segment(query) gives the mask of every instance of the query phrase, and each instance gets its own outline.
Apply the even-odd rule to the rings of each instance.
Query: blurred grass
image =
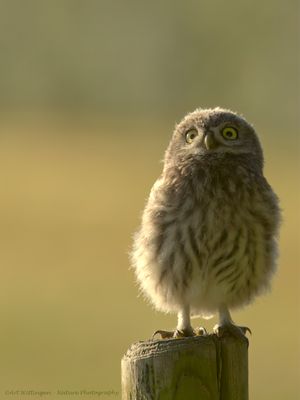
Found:
[[[0,398],[7,398],[3,392],[14,389],[52,390],[54,399],[56,390],[120,390],[120,358],[131,342],[148,338],[155,329],[174,327],[175,317],[162,315],[154,311],[138,297],[133,275],[129,269],[128,254],[132,235],[138,225],[141,212],[150,187],[162,169],[160,161],[174,125],[167,121],[134,120],[120,121],[99,120],[88,124],[57,121],[16,122],[2,120],[0,142],[0,181],[2,185],[0,204],[0,258],[1,268],[0,293],[0,353]],[[272,293],[258,300],[254,305],[234,314],[236,320],[251,327],[253,335],[250,339],[250,379],[251,399],[295,399],[299,393],[300,344],[299,337],[300,284],[299,263],[299,192],[297,187],[299,168],[299,150],[297,135],[290,132],[288,141],[280,132],[268,132],[268,127],[260,126],[266,161],[266,175],[280,197],[284,215],[281,238],[281,255],[279,272],[275,278]],[[211,329],[215,319],[205,323]]]

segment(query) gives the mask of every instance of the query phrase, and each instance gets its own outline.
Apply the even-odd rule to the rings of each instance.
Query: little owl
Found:
[[[143,214],[141,228],[135,236],[132,254],[132,262],[142,291],[159,311],[178,313],[178,323],[175,332],[159,330],[162,338],[191,336],[196,334],[191,325],[190,318],[198,315],[206,317],[219,312],[219,323],[213,330],[219,335],[228,332],[236,335],[245,334],[248,328],[234,325],[229,310],[246,305],[267,288],[276,265],[277,243],[277,234],[280,216],[277,198],[263,174],[263,152],[254,128],[241,117],[228,110],[216,108],[212,109],[198,109],[188,115],[177,125],[165,155],[163,172],[153,186]],[[206,333],[201,327],[197,334]]]

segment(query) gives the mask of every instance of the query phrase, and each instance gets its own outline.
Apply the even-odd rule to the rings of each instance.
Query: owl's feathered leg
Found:
[[[215,325],[213,329],[214,333],[218,336],[220,337],[227,333],[232,335],[235,336],[241,336],[241,335],[245,336],[248,331],[251,335],[251,330],[247,327],[241,326],[237,326],[233,321],[227,306],[223,305],[219,307],[219,324]]]
[[[177,327],[175,333],[175,337],[179,337],[194,336],[194,334],[195,334],[191,325],[190,318],[190,307],[188,306],[184,306],[178,313],[178,320]]]
[[[196,334],[195,333],[191,325],[190,318],[190,307],[186,305],[178,312],[178,320],[177,327],[175,331],[170,331],[158,330],[153,334],[153,338],[156,334],[160,334],[162,339],[176,338],[180,338],[193,336]]]

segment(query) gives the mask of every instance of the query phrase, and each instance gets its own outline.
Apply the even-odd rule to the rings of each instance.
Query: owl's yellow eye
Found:
[[[185,135],[185,138],[186,142],[190,144],[196,137],[197,135],[198,137],[198,131],[194,128],[189,130],[188,130]]]
[[[222,135],[225,139],[229,140],[233,140],[237,139],[238,135],[238,133],[236,129],[232,127],[225,127],[222,131]]]

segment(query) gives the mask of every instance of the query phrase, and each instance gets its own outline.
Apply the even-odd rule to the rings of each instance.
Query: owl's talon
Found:
[[[154,332],[152,336],[152,340],[154,340],[156,335],[158,335],[158,333],[161,337],[161,339],[169,339],[174,337],[174,333],[176,332],[172,331],[166,331],[162,330],[158,330]]]
[[[227,334],[237,337],[246,336],[247,331],[248,332],[252,335],[250,328],[242,326],[238,326],[233,324],[226,324],[224,325],[215,325],[213,329],[213,331],[218,337],[222,337],[226,335]]]
[[[248,327],[240,326],[239,328],[241,329],[245,336],[247,332],[249,332],[251,336],[252,334],[252,332],[250,328]]]
[[[185,329],[181,330],[177,329],[175,331],[171,331],[159,330],[155,331],[152,336],[152,340],[154,340],[156,335],[158,335],[158,333],[161,337],[161,339],[173,339],[171,338],[179,339],[187,337],[195,336],[196,333],[193,330],[189,329]]]
[[[195,330],[195,335],[198,336],[207,336],[208,334],[207,330],[205,329],[207,328],[201,327],[197,328]]]
[[[181,329],[183,330],[176,329],[173,337],[178,339],[181,338],[190,337],[195,336],[195,333],[192,328],[188,329]]]

